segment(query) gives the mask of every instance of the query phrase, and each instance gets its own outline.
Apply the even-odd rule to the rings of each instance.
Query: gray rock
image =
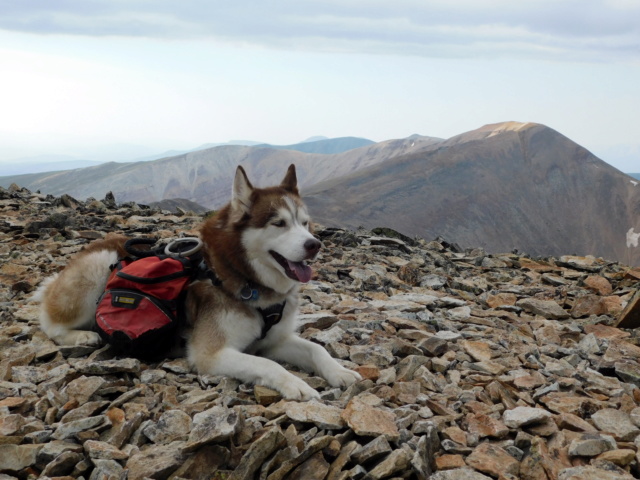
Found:
[[[99,416],[89,417],[84,419],[72,421],[64,424],[60,424],[51,437],[58,440],[63,440],[71,437],[78,433],[98,427],[108,421],[107,417],[103,415],[97,415]]]
[[[81,453],[83,450],[83,446],[73,442],[58,440],[53,440],[41,446],[37,456],[37,463],[43,465],[47,464],[60,455],[65,452]]]
[[[61,423],[68,423],[77,420],[85,419],[85,418],[94,416],[99,413],[103,411],[110,403],[106,401],[91,401],[93,402],[88,402],[78,406],[78,407],[71,410],[63,416],[60,420]]]
[[[110,403],[109,407],[112,408],[121,406],[138,396],[143,391],[139,388],[135,388],[125,392]]]
[[[187,456],[184,452],[185,443],[177,441],[166,445],[156,445],[143,449],[138,453],[132,455],[126,463],[125,468],[128,469],[128,480],[141,480],[145,478],[166,478],[182,464],[186,460]]]
[[[392,451],[391,447],[385,436],[380,435],[373,440],[353,451],[351,455],[352,460],[360,464],[363,464],[378,458]]]
[[[101,440],[110,443],[118,448],[122,448],[127,443],[134,433],[141,425],[146,416],[145,412],[137,412],[130,418],[113,425],[111,429],[110,429],[101,436]]]
[[[620,410],[609,408],[605,408],[594,413],[591,418],[594,424],[599,430],[612,435],[616,440],[623,441],[633,441],[640,433],[640,429],[634,425],[629,414]]]
[[[89,456],[93,460],[101,459],[106,460],[124,460],[128,458],[128,454],[127,454],[116,447],[108,443],[100,441],[88,440],[83,445],[85,451]]]
[[[344,330],[338,326],[334,326],[327,330],[322,330],[318,332],[311,335],[310,339],[324,345],[341,341],[345,334]]]
[[[592,333],[583,337],[578,344],[579,351],[583,355],[595,355],[601,353],[600,345],[595,335]]]
[[[592,466],[581,466],[577,467],[572,467],[561,470],[558,475],[558,480],[633,480],[635,477],[620,469],[615,467],[609,469],[599,468]]]
[[[331,436],[323,436],[312,439],[298,455],[291,459],[286,461],[269,476],[269,480],[281,480],[293,469],[304,462],[316,453],[328,446],[333,439]]]
[[[188,450],[192,451],[205,444],[219,442],[227,440],[238,431],[242,423],[242,420],[237,411],[221,406],[216,406],[203,412],[196,414],[193,419],[193,426],[188,439]]]
[[[551,417],[553,415],[548,411],[540,408],[522,407],[517,407],[513,409],[507,410],[503,413],[503,421],[506,426],[510,428],[519,428],[525,426],[542,422]]]
[[[464,306],[468,303],[466,301],[458,298],[449,297],[443,297],[439,298],[437,302],[437,306],[444,308],[455,308]]]
[[[467,319],[471,316],[471,309],[468,305],[463,305],[463,306],[452,308],[447,311],[447,315],[454,321],[463,321]]]
[[[349,402],[342,415],[347,424],[357,435],[364,436],[384,436],[391,441],[397,441],[401,437],[395,422],[395,416],[390,412],[374,406],[369,403],[369,398],[374,395],[364,394],[363,395],[355,397]]]
[[[317,452],[310,457],[294,469],[287,477],[288,480],[324,480],[329,470],[330,465],[325,459],[322,452]]]
[[[283,446],[286,440],[280,428],[276,426],[270,429],[250,446],[243,456],[234,472],[229,476],[229,480],[250,480],[254,478],[254,474],[271,454],[277,449]]]
[[[370,471],[367,476],[374,480],[379,480],[389,477],[395,473],[400,472],[404,472],[410,465],[411,456],[405,449],[398,449],[393,451],[383,460]]]
[[[141,372],[140,377],[141,383],[147,384],[151,384],[158,383],[163,380],[167,376],[167,372],[162,369],[149,369]]]
[[[35,465],[38,454],[42,447],[42,445],[26,445],[0,444],[0,472],[5,471],[19,471]]]
[[[364,467],[360,465],[357,465],[347,472],[345,476],[339,478],[346,478],[352,480],[359,480],[363,479],[367,475],[367,471]]]
[[[431,274],[423,276],[420,280],[420,287],[430,288],[434,290],[438,290],[447,284],[447,278],[442,276]]]
[[[84,360],[80,361],[75,364],[75,368],[81,373],[87,375],[105,375],[119,373],[139,373],[141,369],[141,365],[139,360],[131,358],[123,358],[125,359],[96,361]]]
[[[616,449],[617,445],[613,437],[603,434],[584,434],[579,437],[571,441],[568,451],[569,455],[574,456],[594,457],[604,452]]]
[[[557,261],[558,265],[566,266],[577,270],[589,272],[597,272],[602,269],[602,265],[598,264],[595,257],[589,255],[585,257],[574,256],[570,255],[564,255],[559,257]]]
[[[177,374],[184,375],[190,373],[191,369],[188,362],[184,357],[175,359],[163,362],[162,367],[164,369]]]
[[[106,382],[103,377],[88,377],[84,375],[66,384],[68,385],[62,391],[71,399],[76,399],[81,404],[86,404],[94,394],[103,387]]]
[[[436,338],[449,342],[461,339],[463,335],[458,332],[451,331],[445,330],[439,330],[435,335]]]
[[[466,467],[449,470],[436,472],[429,477],[429,480],[492,480],[492,478],[483,474],[472,469],[467,467]]]
[[[126,480],[128,478],[128,473],[116,460],[95,459],[93,463],[95,467],[92,472],[88,480]]]
[[[424,430],[425,435],[420,436],[417,444],[416,449],[411,459],[411,464],[413,471],[417,474],[419,478],[428,479],[433,472],[435,465],[435,455],[440,448],[440,441],[437,428],[431,425]]]
[[[308,423],[312,423],[321,428],[335,430],[343,428],[345,423],[341,416],[342,409],[328,405],[324,405],[316,402],[288,402],[286,406],[285,413],[291,420]]]
[[[161,415],[157,422],[146,426],[143,430],[144,435],[154,443],[159,444],[163,444],[170,443],[176,440],[186,440],[192,428],[192,421],[190,416],[181,410],[168,410]]]
[[[552,300],[541,300],[533,298],[525,298],[516,302],[516,306],[523,308],[526,311],[533,314],[541,316],[548,319],[565,319],[570,318],[570,314],[566,311],[556,302]]]
[[[622,380],[626,382],[630,383],[640,388],[640,364],[632,360],[622,360],[615,362],[614,367],[616,375]]]
[[[570,377],[575,371],[575,367],[568,362],[567,360],[563,359],[556,360],[551,360],[546,363],[545,367],[545,371],[551,374],[556,375],[562,377]]]
[[[379,367],[385,367],[392,364],[395,360],[391,349],[383,345],[355,345],[350,347],[350,360],[360,365],[365,365],[369,364],[378,366]]]
[[[448,351],[450,345],[449,343],[451,340],[436,335],[423,340],[419,342],[418,347],[422,350],[428,355],[434,357],[438,357],[442,355]]]
[[[76,464],[85,458],[80,453],[76,453],[69,451],[67,451],[62,453],[45,466],[41,474],[42,477],[57,477],[69,475],[73,470]]]

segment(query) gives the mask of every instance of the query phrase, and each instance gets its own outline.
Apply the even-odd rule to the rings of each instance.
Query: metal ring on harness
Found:
[[[187,238],[182,238],[171,241],[170,243],[166,245],[164,252],[167,256],[174,257],[187,257],[197,252],[202,248],[203,244],[200,238],[194,237],[185,237]],[[195,243],[195,247],[189,250],[172,252],[172,248],[179,244],[183,244],[184,243]]]

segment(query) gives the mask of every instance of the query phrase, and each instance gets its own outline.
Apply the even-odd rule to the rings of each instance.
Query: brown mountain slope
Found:
[[[436,138],[416,136],[405,139],[384,141],[337,154],[313,154],[290,150],[244,146],[220,146],[153,161],[130,163],[111,163],[87,168],[68,171],[0,178],[0,185],[14,183],[26,188],[56,195],[66,193],[83,200],[89,197],[101,198],[111,190],[118,202],[135,201],[141,203],[149,203],[172,198],[184,198],[209,208],[217,208],[228,201],[231,191],[232,178],[237,165],[243,165],[255,185],[271,185],[280,181],[283,173],[289,164],[296,163],[300,184],[303,188],[329,178],[336,178],[401,155],[416,151],[442,141]]]
[[[518,249],[534,255],[591,254],[636,265],[640,263],[640,249],[629,242],[640,228],[640,188],[631,179],[559,133],[543,125],[509,122],[484,127],[455,137],[416,154],[407,155],[336,180],[322,183],[306,191],[306,198],[314,218],[324,224],[369,228],[387,226],[408,234],[430,239],[440,235],[463,246],[482,246],[492,253]]]

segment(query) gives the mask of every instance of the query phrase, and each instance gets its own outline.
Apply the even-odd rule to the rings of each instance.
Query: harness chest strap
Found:
[[[276,304],[264,309],[260,308],[256,308],[263,318],[264,323],[260,339],[264,339],[271,328],[278,323],[282,318],[284,309],[286,305],[286,301],[279,304]]]

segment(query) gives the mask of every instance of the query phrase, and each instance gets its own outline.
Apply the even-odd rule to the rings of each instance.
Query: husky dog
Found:
[[[309,282],[313,273],[307,262],[315,260],[322,245],[312,234],[309,215],[299,195],[295,167],[291,164],[280,186],[254,189],[242,167],[238,167],[235,175],[231,202],[216,214],[204,222],[200,229],[204,261],[209,272],[206,278],[194,282],[189,286],[186,303],[187,327],[184,333],[187,339],[187,354],[190,364],[201,374],[226,375],[275,389],[288,399],[307,400],[319,397],[319,393],[275,361],[283,361],[320,375],[333,387],[345,387],[361,379],[359,374],[342,366],[321,346],[297,336],[295,330],[299,299],[299,284]],[[61,273],[46,280],[33,298],[41,302],[41,328],[54,341],[62,345],[99,344],[101,340],[97,333],[90,331],[95,318],[95,302],[104,289],[112,265],[125,254],[123,248],[126,236],[109,236],[104,240],[94,242],[76,256]]]

